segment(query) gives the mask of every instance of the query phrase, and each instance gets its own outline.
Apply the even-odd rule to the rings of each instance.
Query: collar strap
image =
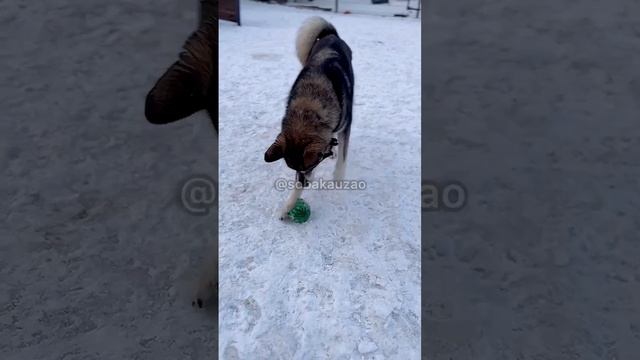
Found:
[[[333,155],[332,148],[337,145],[338,145],[338,142],[336,138],[332,138],[329,144],[329,146],[328,151],[323,154],[323,160],[328,157],[332,156]]]

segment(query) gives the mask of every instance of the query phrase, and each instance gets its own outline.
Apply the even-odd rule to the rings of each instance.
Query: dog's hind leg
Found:
[[[338,150],[337,159],[333,175],[334,181],[340,181],[344,180],[346,166],[346,162],[348,147],[350,130],[348,126],[342,133],[338,134]]]

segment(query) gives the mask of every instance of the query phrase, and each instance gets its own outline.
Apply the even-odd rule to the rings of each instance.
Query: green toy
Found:
[[[309,205],[301,198],[298,198],[293,208],[287,213],[289,217],[293,222],[298,223],[302,223],[306,222],[309,218],[311,213]]]

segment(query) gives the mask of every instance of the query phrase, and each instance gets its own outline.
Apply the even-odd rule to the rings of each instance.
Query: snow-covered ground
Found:
[[[196,280],[209,256],[217,233],[215,208],[208,216],[192,216],[178,203],[181,182],[197,173],[216,177],[217,139],[207,115],[200,114],[170,125],[154,126],[144,119],[144,97],[157,79],[176,58],[183,41],[195,29],[197,2],[168,0],[113,1],[93,0],[58,0],[43,2],[0,1],[0,34],[2,66],[0,73],[0,327],[0,359],[5,360],[97,359],[104,360],[143,359],[212,359],[217,350],[216,313],[190,307]]]
[[[225,21],[220,23],[220,141],[219,168],[220,190],[220,260],[219,355],[223,359],[418,359],[420,355],[420,149],[420,21],[415,19],[336,14],[244,1],[241,5],[242,27]],[[275,189],[274,183],[278,178],[293,179],[294,173],[281,161],[270,164],[263,162],[263,154],[278,133],[288,91],[300,68],[294,53],[294,36],[302,21],[313,15],[320,15],[332,22],[352,49],[356,84],[354,114],[346,179],[367,181],[367,189],[357,191],[307,191],[302,195],[311,205],[312,217],[306,224],[283,223],[276,219],[276,212],[288,194]],[[334,162],[327,160],[317,168],[316,177],[330,179]]]

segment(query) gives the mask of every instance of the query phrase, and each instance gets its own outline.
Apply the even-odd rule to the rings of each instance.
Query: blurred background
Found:
[[[334,12],[346,14],[361,14],[372,15],[419,18],[421,15],[421,0],[257,0],[262,2],[279,4],[293,7],[315,9],[330,12]],[[233,21],[238,21],[238,11],[240,0],[220,0],[220,18]]]

